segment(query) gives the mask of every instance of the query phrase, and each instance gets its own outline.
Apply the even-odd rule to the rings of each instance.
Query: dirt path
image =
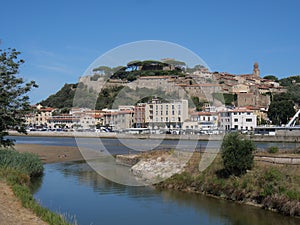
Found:
[[[32,212],[28,209],[22,207],[21,202],[14,195],[12,190],[11,189],[4,181],[0,180],[0,225],[47,225],[47,223],[43,221],[39,218]]]

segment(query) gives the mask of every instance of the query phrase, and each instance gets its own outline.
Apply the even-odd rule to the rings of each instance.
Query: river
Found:
[[[212,198],[201,195],[183,193],[171,191],[158,191],[151,187],[137,187],[120,185],[109,181],[101,177],[95,172],[84,162],[78,162],[76,163],[67,163],[51,164],[45,165],[45,173],[43,178],[35,183],[35,187],[33,187],[34,197],[44,206],[54,211],[67,214],[68,218],[75,216],[79,225],[120,225],[145,225],[162,224],[181,225],[185,224],[192,225],[268,225],[294,225],[299,224],[299,219],[286,217],[278,214],[255,207]]]
[[[216,199],[200,195],[176,192],[167,190],[163,191],[158,191],[151,187],[141,187],[127,186],[115,183],[105,179],[99,175],[84,162],[70,162],[66,163],[45,164],[45,169],[44,176],[33,183],[32,190],[35,198],[44,206],[51,210],[67,215],[70,221],[74,216],[79,225],[113,225],[117,224],[128,225],[145,225],[162,224],[181,225],[185,224],[192,225],[206,225],[210,224],[215,225],[299,225],[299,219],[287,217],[255,207],[240,204],[228,201]],[[35,137],[18,137],[13,137],[19,143],[67,146],[77,146],[75,138]],[[132,146],[138,146],[139,140],[130,140],[124,146],[124,142],[116,139],[103,139],[102,142],[112,153],[124,153],[124,147],[130,150]],[[162,148],[178,145],[178,141],[165,140],[158,146]],[[97,141],[92,138],[87,138],[80,141],[88,145],[93,146]],[[257,143],[258,147],[263,149],[275,144],[269,143]],[[281,143],[285,146],[278,146],[293,149],[293,143]],[[207,142],[198,142],[197,147],[206,146]],[[187,147],[193,145],[192,142],[187,141],[183,143]]]

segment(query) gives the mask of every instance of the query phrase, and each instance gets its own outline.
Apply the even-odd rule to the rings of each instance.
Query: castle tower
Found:
[[[256,77],[260,77],[260,73],[259,66],[257,62],[255,62],[253,68],[253,75]]]

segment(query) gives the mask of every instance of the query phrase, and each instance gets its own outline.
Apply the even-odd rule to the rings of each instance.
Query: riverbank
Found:
[[[35,144],[17,144],[13,147],[19,152],[27,152],[37,154],[43,163],[54,163],[72,161],[76,161],[83,160],[83,158],[78,148],[77,147],[61,146],[50,146]]]
[[[34,131],[32,132],[28,132],[26,136],[43,137],[75,137],[96,138],[131,139],[146,139],[163,140],[161,139],[170,140],[187,140],[210,141],[218,141],[223,139],[224,135],[220,134],[221,135],[201,135],[189,134],[185,135],[163,134],[131,134],[108,132],[109,133],[91,132],[44,132]],[[278,136],[272,135],[244,135],[244,137],[251,140],[255,142],[271,142],[294,143],[299,143],[299,149],[300,147],[300,136],[296,135],[282,135]],[[19,133],[15,131],[9,131],[9,135],[16,136],[23,136],[25,135]]]
[[[85,150],[85,159],[82,155],[80,151],[77,147],[63,146],[51,146],[36,144],[15,144],[14,148],[19,152],[27,152],[37,154],[43,163],[57,163],[64,162],[79,161],[87,159],[91,159],[98,156],[97,153],[90,150]]]
[[[233,176],[227,177],[221,172],[223,167],[220,156],[217,156],[213,163],[203,172],[199,172],[198,168],[201,157],[199,153],[195,153],[185,168],[184,172],[177,174],[166,180],[155,185],[159,189],[166,189],[192,193],[202,194],[245,204],[249,204],[290,216],[300,217],[300,165],[279,164],[275,164],[267,162],[256,161],[253,169],[240,177]]]
[[[0,149],[0,185],[1,189],[0,200],[0,219],[1,224],[34,224],[66,225],[70,225],[63,216],[55,213],[43,207],[38,203],[35,200],[30,190],[32,179],[42,177],[44,169],[41,160],[34,154],[26,153],[21,153],[17,151],[9,149]]]

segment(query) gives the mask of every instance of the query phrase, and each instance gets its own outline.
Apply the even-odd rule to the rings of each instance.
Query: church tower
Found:
[[[253,68],[253,76],[258,77],[260,77],[260,73],[259,66],[257,62],[255,62]]]

